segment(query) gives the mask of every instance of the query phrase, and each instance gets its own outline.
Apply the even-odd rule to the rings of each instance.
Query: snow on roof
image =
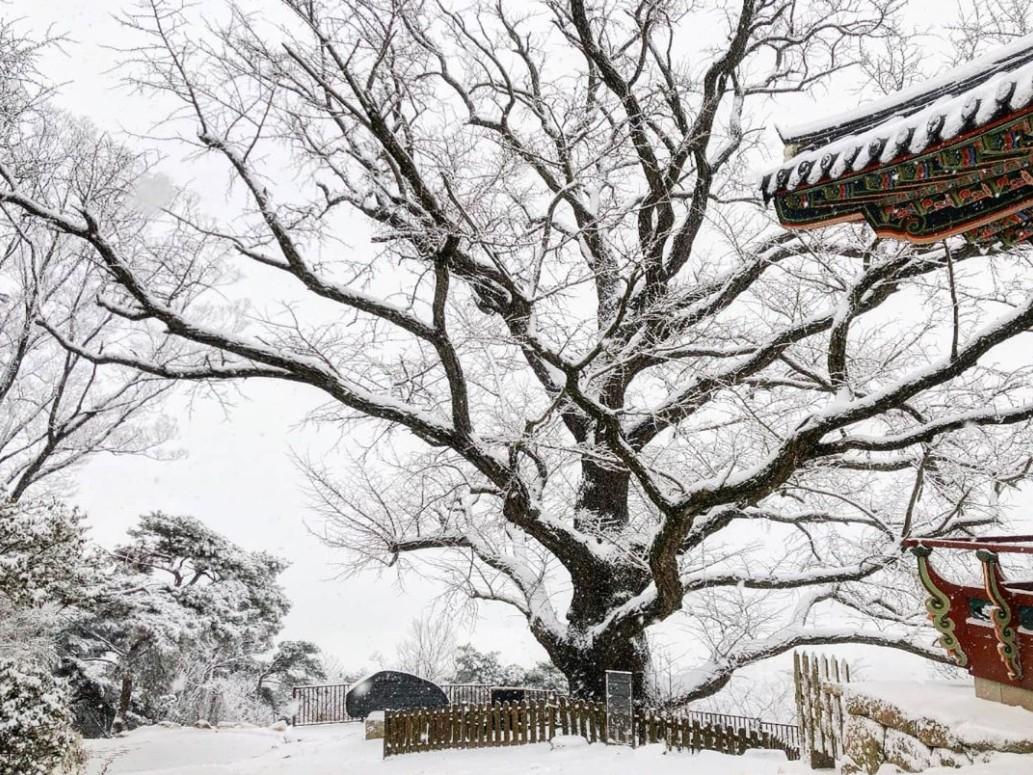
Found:
[[[1030,55],[1027,62],[1012,69],[997,72],[974,87],[953,96],[944,96],[910,115],[897,115],[863,132],[840,137],[823,146],[800,152],[763,175],[760,186],[766,198],[781,190],[793,190],[800,186],[838,179],[849,173],[858,172],[874,163],[887,163],[899,157],[919,154],[934,144],[950,141],[962,134],[990,123],[1002,115],[1029,107],[1033,101],[1033,36],[1022,39]]]
[[[920,109],[940,99],[972,90],[1000,72],[1012,71],[1033,60],[1033,35],[1027,35],[1004,47],[998,48],[981,57],[958,66],[930,80],[833,116],[779,130],[779,134],[787,144],[808,145],[818,141],[824,144],[847,133],[856,134],[860,130]]]

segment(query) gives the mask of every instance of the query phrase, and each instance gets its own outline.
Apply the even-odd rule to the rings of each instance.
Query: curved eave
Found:
[[[912,115],[888,121],[866,132],[841,138],[820,147],[806,149],[761,177],[760,186],[766,202],[779,193],[837,180],[926,153],[936,147],[956,142],[975,132],[988,130],[998,123],[1019,115],[1033,104],[1033,62],[1008,73],[1000,73],[978,88],[932,105]]]
[[[962,233],[975,242],[1015,244],[1033,237],[1033,102],[1020,110],[1001,112],[988,121],[926,147],[919,153],[885,153],[850,174],[832,178],[812,174],[809,159],[795,169],[793,184],[771,195],[779,220],[786,228],[805,229],[845,222],[865,221],[881,236],[924,244]]]
[[[953,236],[962,235],[1011,215],[1033,208],[1033,192],[1022,203],[986,217],[933,232],[927,235],[916,236],[899,227],[876,223],[863,211],[851,213],[836,218],[818,219],[810,222],[789,224],[782,224],[785,228],[795,231],[804,231],[841,224],[867,222],[877,237],[905,241],[918,245],[931,244]]]
[[[1028,35],[1010,44],[994,50],[974,61],[965,63],[939,75],[930,80],[871,102],[863,106],[804,124],[780,128],[779,133],[785,144],[800,147],[820,147],[846,135],[863,133],[874,127],[899,117],[916,113],[935,102],[975,90],[1000,73],[1011,73],[1033,60],[1033,35]]]

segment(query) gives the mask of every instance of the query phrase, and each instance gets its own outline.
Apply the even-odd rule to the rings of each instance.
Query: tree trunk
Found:
[[[590,459],[584,459],[582,463],[582,477],[575,507],[575,524],[580,529],[586,527],[597,530],[618,529],[627,524],[629,517],[628,504],[630,480],[630,474],[626,471],[603,466]]]
[[[649,662],[648,647],[643,629],[630,634],[626,627],[619,633],[599,633],[596,629],[613,609],[642,591],[650,583],[649,574],[641,567],[616,560],[569,567],[572,578],[572,597],[567,619],[571,632],[579,634],[553,648],[543,641],[555,664],[567,677],[572,694],[580,698],[598,701],[605,700],[606,671],[611,670],[632,672],[635,701],[639,703],[644,695],[644,675]],[[610,465],[601,465],[587,456],[581,462],[581,481],[575,507],[575,524],[581,529],[596,533],[621,530],[629,522],[629,472]]]
[[[605,701],[606,671],[630,671],[633,675],[633,687],[635,702],[639,705],[644,699],[645,673],[649,663],[649,654],[644,632],[629,640],[597,639],[591,649],[568,648],[565,654],[558,658],[557,665],[569,680],[571,695],[583,699],[597,701]]]
[[[130,708],[133,689],[133,678],[131,673],[127,671],[123,674],[117,712],[112,724],[112,732],[116,734],[126,731],[127,719]]]

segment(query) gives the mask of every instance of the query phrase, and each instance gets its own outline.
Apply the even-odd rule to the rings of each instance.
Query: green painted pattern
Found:
[[[812,226],[822,222],[860,215],[879,233],[914,239],[934,239],[946,234],[964,232],[969,240],[979,243],[1001,242],[1010,246],[1033,237],[1033,120],[1028,109],[1009,119],[921,154],[871,166],[864,171],[829,180],[825,174],[836,158],[828,154],[815,164],[823,170],[821,182],[791,191],[782,188],[773,197],[780,222],[789,227]],[[814,165],[804,161],[807,171]]]
[[[926,608],[933,626],[940,634],[940,644],[954,660],[959,667],[966,667],[969,661],[956,636],[955,625],[950,616],[950,601],[947,595],[935,585],[930,575],[928,560],[929,550],[923,547],[917,547],[912,551],[917,556],[919,577],[923,586],[929,594],[926,604]]]
[[[1022,669],[1013,622],[1013,613],[1000,588],[996,571],[997,556],[990,552],[980,552],[979,556],[984,565],[984,580],[987,593],[991,600],[992,606],[989,612],[998,638],[998,651],[1011,679],[1016,680],[1022,677]]]

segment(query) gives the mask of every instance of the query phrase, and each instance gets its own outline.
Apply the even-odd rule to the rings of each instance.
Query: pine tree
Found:
[[[270,649],[290,605],[277,578],[287,565],[269,554],[244,550],[192,517],[154,513],[145,515],[129,533],[131,541],[115,550],[108,565],[78,603],[82,614],[64,637],[69,667],[80,683],[91,685],[113,710],[112,726],[116,731],[130,725],[136,717],[155,719],[172,712],[170,697],[181,713],[195,712],[208,706],[212,683],[231,674],[248,671],[255,656]]]

